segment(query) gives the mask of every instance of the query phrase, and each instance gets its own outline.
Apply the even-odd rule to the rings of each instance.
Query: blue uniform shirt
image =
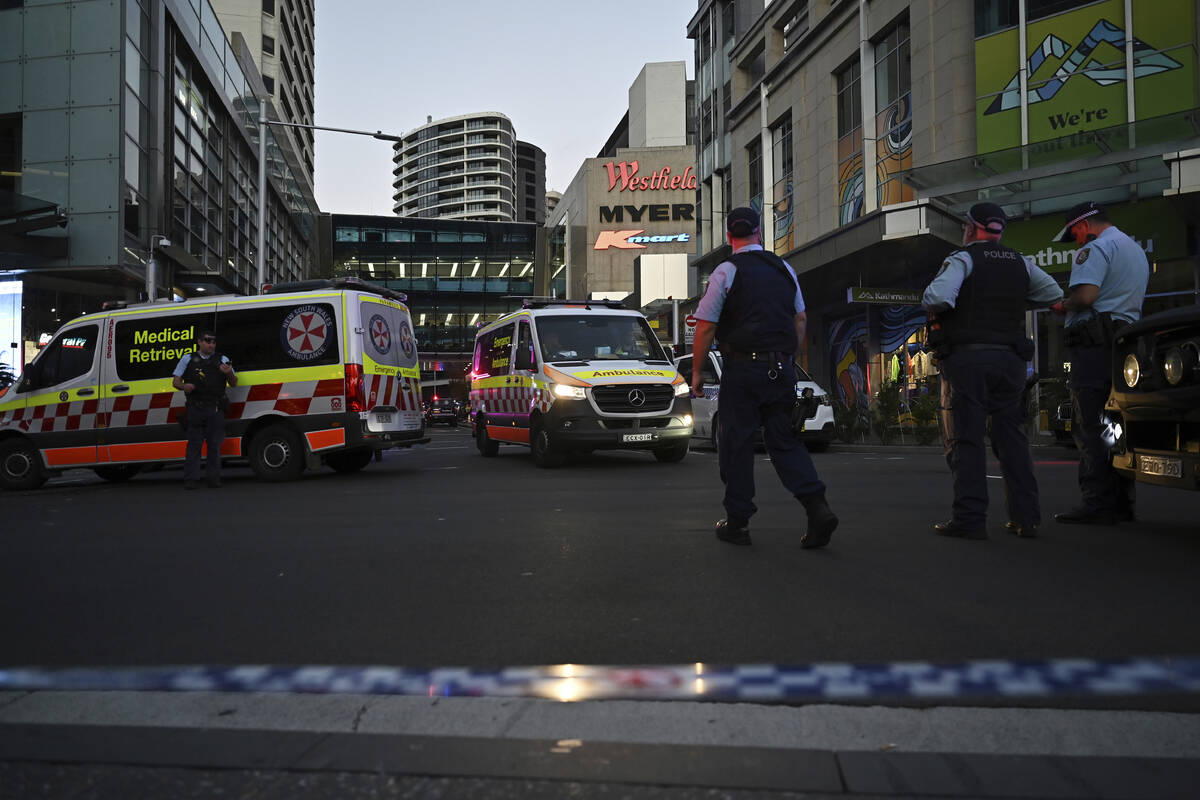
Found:
[[[718,322],[728,292],[732,286],[737,269],[731,261],[724,261],[716,267],[710,277],[706,291],[694,315],[699,319],[714,323]],[[797,314],[805,312],[805,306],[794,269],[784,261],[796,287],[794,309]],[[751,244],[738,249],[735,253],[764,250],[760,244]]]
[[[182,378],[193,353],[186,353],[180,360],[172,374],[173,377],[180,377]],[[229,359],[225,355],[221,355],[221,364],[227,364],[231,363]]]
[[[965,248],[951,254],[944,261],[938,274],[925,290],[922,303],[926,310],[935,313],[954,307],[963,283],[973,270],[973,263]],[[1024,257],[1030,280],[1029,289],[1026,299],[1031,307],[1047,307],[1062,298],[1062,291],[1053,277],[1042,270],[1028,257]],[[967,246],[988,243],[979,241]]]
[[[1070,274],[1069,287],[1087,283],[1099,287],[1099,293],[1090,310],[1068,312],[1064,322],[1067,326],[1089,319],[1094,313],[1110,312],[1114,318],[1135,323],[1140,317],[1149,277],[1149,266],[1144,250],[1128,236],[1114,226],[1110,226],[1077,251]]]

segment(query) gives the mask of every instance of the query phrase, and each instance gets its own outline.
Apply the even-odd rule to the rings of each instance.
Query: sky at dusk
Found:
[[[696,0],[607,0],[603,3],[536,0],[435,0],[317,0],[315,23],[315,125],[403,134],[433,119],[494,110],[511,118],[517,137],[546,151],[547,189],[564,191],[585,158],[594,157],[627,109],[629,88],[646,62],[685,61],[689,80],[693,77],[693,42],[686,37],[686,26],[698,7]],[[316,136],[316,199],[323,212],[392,215],[392,143],[354,135],[317,131]]]

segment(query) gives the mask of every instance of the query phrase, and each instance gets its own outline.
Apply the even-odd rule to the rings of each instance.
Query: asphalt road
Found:
[[[757,463],[759,513],[752,522],[753,548],[718,543],[711,526],[722,515],[715,454],[695,451],[681,464],[659,464],[646,453],[600,453],[558,470],[539,470],[523,448],[504,447],[494,460],[478,456],[465,429],[436,429],[431,445],[392,453],[353,476],[318,470],[291,484],[258,483],[246,468],[227,468],[224,489],[184,492],[178,469],[146,474],[124,485],[104,484],[87,472],[71,472],[40,491],[0,495],[5,521],[0,533],[0,663],[50,666],[267,663],[503,666],[560,663],[639,664],[998,659],[1200,653],[1195,569],[1200,557],[1200,495],[1141,487],[1138,523],[1109,527],[1043,525],[1043,537],[1029,542],[1004,534],[1001,481],[992,481],[991,539],[983,543],[933,536],[930,525],[949,516],[950,476],[939,453],[900,448],[815,455],[841,525],[827,550],[802,551],[803,509],[779,485],[764,454]],[[1071,451],[1039,448],[1037,471],[1047,518],[1078,500]]]

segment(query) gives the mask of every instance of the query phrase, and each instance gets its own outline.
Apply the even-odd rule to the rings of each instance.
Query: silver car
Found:
[[[717,450],[717,438],[720,425],[719,402],[719,390],[723,368],[722,355],[716,351],[710,351],[701,371],[703,381],[704,397],[692,397],[692,408],[694,431],[693,436]],[[819,400],[816,416],[808,421],[801,437],[810,451],[824,451],[835,437],[833,408],[829,395],[800,366],[796,365],[798,380],[796,386],[797,396],[808,387]],[[684,355],[675,360],[677,370],[690,384],[693,370],[693,355]],[[761,428],[758,435],[761,440]]]

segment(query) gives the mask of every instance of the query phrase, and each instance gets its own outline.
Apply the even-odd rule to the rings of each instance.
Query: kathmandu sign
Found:
[[[647,175],[643,174],[639,176],[639,161],[608,162],[604,165],[608,174],[609,184],[608,191],[611,192],[619,186],[619,191],[674,190],[696,190],[697,180],[692,167],[687,167],[681,175],[673,175],[670,167],[665,166]]]
[[[627,249],[645,249],[647,243],[657,244],[675,242],[690,242],[690,234],[682,233],[667,235],[644,235],[644,228],[634,230],[599,231],[594,248],[596,250],[606,250],[610,248]]]
[[[847,302],[854,303],[864,303],[894,305],[921,305],[922,301],[921,292],[890,289],[858,287],[847,287]]]

